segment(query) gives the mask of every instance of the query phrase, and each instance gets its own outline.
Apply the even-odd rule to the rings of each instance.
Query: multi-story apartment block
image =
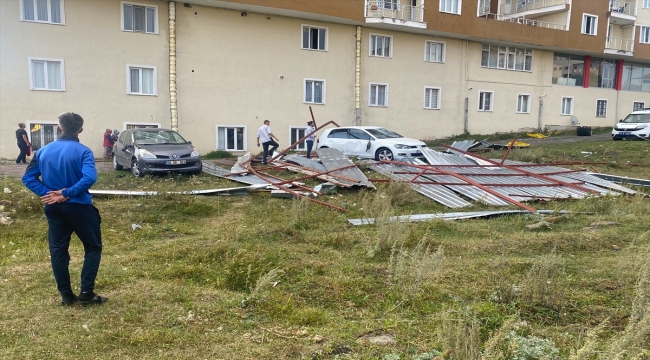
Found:
[[[464,132],[489,133],[571,124],[572,116],[585,126],[610,126],[635,108],[650,107],[650,0],[190,0],[183,2],[149,0],[0,0],[0,157],[13,157],[18,153],[13,134],[18,122],[25,122],[35,149],[56,139],[56,116],[63,111],[76,111],[87,120],[81,140],[100,154],[104,129],[152,126],[177,129],[204,153],[217,148],[235,152],[256,151],[256,130],[266,118],[285,146],[303,136],[311,105],[318,122],[334,120],[341,125],[383,125],[411,137],[422,139],[440,138]]]

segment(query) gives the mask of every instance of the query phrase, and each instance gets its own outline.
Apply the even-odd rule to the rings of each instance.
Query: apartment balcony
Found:
[[[513,0],[503,4],[501,4],[497,16],[503,19],[512,17],[519,18],[534,18],[538,17],[566,11],[570,10],[570,0]]]
[[[424,8],[422,4],[418,6],[413,6],[414,1],[408,0],[408,3],[403,3],[398,0],[366,0],[365,17],[366,23],[397,25],[426,29],[427,25],[424,21]]]
[[[610,54],[616,54],[620,55],[633,56],[634,50],[634,40],[630,39],[617,38],[613,37],[606,38],[606,43],[605,47],[604,52]]]
[[[550,22],[541,21],[533,19],[521,18],[506,18],[501,21],[514,23],[531,26],[540,27],[558,30],[566,30],[566,25],[552,23]]]
[[[610,0],[609,10],[610,20],[610,24],[623,25],[631,25],[635,24],[637,15],[637,7],[636,3],[626,1]]]

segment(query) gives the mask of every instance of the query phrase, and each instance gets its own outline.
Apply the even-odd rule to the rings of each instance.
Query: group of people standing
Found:
[[[257,146],[259,147],[261,142],[263,149],[263,158],[262,163],[267,165],[267,156],[272,156],[279,145],[274,139],[280,141],[271,131],[269,120],[264,120],[264,125],[259,128],[257,134]],[[307,121],[308,126],[305,130],[305,134],[308,135],[305,141],[307,149],[306,157],[311,159],[311,153],[315,139],[315,135],[316,129],[313,125],[313,121]]]
[[[104,133],[103,144],[104,150],[103,157],[108,159],[112,158],[113,154],[113,147],[114,143],[118,140],[119,136],[119,131],[116,129],[112,130],[109,128],[107,128]]]

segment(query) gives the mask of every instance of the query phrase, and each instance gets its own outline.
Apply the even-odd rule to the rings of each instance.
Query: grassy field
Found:
[[[537,209],[568,210],[573,212],[536,231],[525,228],[541,218],[528,215],[461,221],[436,221],[408,224],[382,222],[387,216],[451,211],[399,184],[382,184],[377,191],[338,190],[321,199],[349,210],[346,214],[304,201],[271,198],[267,192],[244,197],[222,197],[167,195],[142,198],[94,198],[101,213],[104,250],[96,290],[110,302],[96,307],[61,307],[51,271],[46,238],[47,227],[40,203],[16,178],[3,177],[0,199],[11,201],[13,224],[0,227],[0,358],[7,359],[421,359],[448,358],[455,359],[650,359],[650,201],[641,196],[596,198],[533,204]],[[615,142],[609,141],[514,150],[508,159],[531,161],[605,161],[613,164],[590,167],[601,172],[650,179],[650,148],[646,142]],[[235,184],[206,174],[195,177],[175,175],[135,179],[127,171],[102,173],[94,189],[183,190],[231,187]],[[73,286],[77,287],[84,249],[74,236],[71,247]],[[352,227],[346,219],[373,216],[381,220],[374,226]],[[597,221],[613,221],[619,225],[589,228]],[[470,210],[489,210],[486,206],[475,204]],[[381,334],[388,344],[373,343]]]

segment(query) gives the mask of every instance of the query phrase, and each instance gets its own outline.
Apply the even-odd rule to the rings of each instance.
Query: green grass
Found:
[[[630,331],[643,337],[627,346],[621,335],[643,311],[650,317],[650,278],[641,276],[644,264],[649,267],[650,232],[647,217],[650,201],[640,196],[595,198],[532,204],[539,209],[573,210],[574,214],[544,230],[528,230],[525,226],[540,220],[530,215],[452,222],[436,221],[408,224],[381,223],[374,226],[352,227],[345,219],[386,214],[430,213],[451,211],[400,185],[381,184],[377,191],[341,189],[320,199],[349,210],[343,214],[309,202],[271,198],[267,192],[238,197],[164,195],[148,197],[94,197],[101,214],[104,252],[95,290],[110,301],[98,307],[60,307],[50,267],[46,240],[47,224],[38,199],[13,178],[3,177],[0,181],[11,193],[0,193],[0,200],[11,200],[12,225],[0,227],[0,359],[62,359],[75,358],[124,359],[384,359],[386,355],[399,355],[402,359],[452,349],[451,359],[515,359],[514,341],[552,340],[563,360],[585,344],[587,332],[608,319],[595,345],[602,358],[621,343],[631,351],[648,348],[650,324],[641,322]],[[566,144],[513,150],[508,159],[531,161],[604,161],[612,165],[593,165],[601,172],[650,179],[650,162],[647,142],[608,142]],[[203,174],[196,177],[180,175],[132,177],[128,171],[101,173],[95,189],[129,189],[171,191],[233,187],[237,184]],[[70,270],[77,288],[84,249],[73,235]],[[363,335],[380,333],[394,334],[397,343],[383,346],[358,341]],[[445,259],[436,271],[423,267],[442,246]],[[616,221],[621,225],[584,231],[594,221]],[[409,278],[406,269],[428,274],[419,281]],[[476,204],[470,210],[488,210],[487,206]],[[500,158],[504,152],[493,152],[488,157]],[[580,151],[594,152],[586,159]],[[132,231],[132,223],[142,227]]]
[[[491,134],[459,134],[454,136],[432,140],[425,141],[427,145],[432,147],[441,144],[450,144],[456,141],[471,140],[480,141],[486,138],[488,142],[504,143],[507,141],[511,141],[514,137],[519,141],[526,141],[526,139],[530,139],[527,135],[527,133],[539,133],[536,131],[531,131],[527,132],[506,132]],[[573,136],[577,135],[575,130],[568,130],[566,131],[540,132],[543,134],[552,137]],[[593,135],[611,133],[613,127],[594,127],[592,129]]]

